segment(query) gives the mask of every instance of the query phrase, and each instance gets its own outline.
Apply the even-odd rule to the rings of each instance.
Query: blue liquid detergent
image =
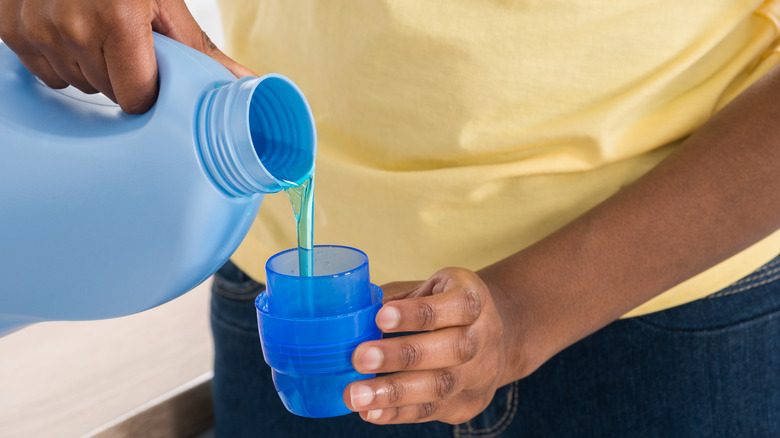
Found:
[[[298,243],[299,271],[299,276],[313,276],[314,259],[313,246],[313,216],[314,174],[300,185],[286,189],[285,191],[291,202],[296,221],[296,226]]]

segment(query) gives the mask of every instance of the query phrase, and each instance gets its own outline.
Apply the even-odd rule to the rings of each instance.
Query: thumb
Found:
[[[236,77],[255,76],[254,72],[230,58],[217,47],[200,27],[194,18],[183,0],[161,1],[161,6],[157,17],[152,24],[154,30],[203,53],[220,63],[233,73]]]

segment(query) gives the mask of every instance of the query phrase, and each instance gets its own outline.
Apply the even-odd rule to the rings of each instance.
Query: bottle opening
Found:
[[[310,174],[313,167],[314,148],[316,143],[313,120],[307,104],[300,91],[285,77],[269,75],[261,80],[252,93],[248,115],[251,139],[257,157],[270,175],[281,182],[285,186],[295,186],[301,184]]]
[[[303,183],[313,172],[316,149],[316,130],[311,112],[303,94],[289,79],[277,74],[270,74],[260,78],[244,77],[235,82],[214,88],[206,93],[198,115],[198,137],[204,165],[216,184],[228,194],[235,196],[245,196],[260,193],[274,193]]]

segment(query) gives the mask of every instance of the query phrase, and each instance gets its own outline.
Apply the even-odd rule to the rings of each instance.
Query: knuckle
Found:
[[[425,419],[430,417],[436,413],[438,404],[431,402],[427,402],[419,405],[419,419]]]
[[[29,2],[24,2],[19,10],[18,21],[15,26],[18,33],[22,35],[29,42],[28,43],[37,47],[47,47],[53,44],[55,31],[52,27],[52,24],[43,13],[38,6]]]
[[[467,323],[472,323],[476,321],[481,314],[482,306],[482,302],[478,293],[471,289],[464,289],[463,294],[463,314],[465,315]]]
[[[395,404],[399,402],[403,399],[404,393],[404,389],[400,382],[396,380],[389,380],[385,389],[387,400],[389,404]]]
[[[485,393],[480,396],[473,399],[468,403],[468,409],[466,412],[466,414],[470,415],[470,419],[475,417],[485,410],[489,405],[493,398],[494,392]]]
[[[465,412],[461,412],[454,414],[444,422],[452,425],[461,424],[466,422],[472,419],[476,416]]]
[[[26,44],[38,50],[46,50],[54,46],[54,37],[47,26],[34,22],[38,19],[33,19],[25,22],[24,36],[23,38]]]
[[[461,408],[456,412],[451,412],[447,419],[442,421],[451,424],[461,424],[473,419],[488,407],[491,398],[486,401],[479,397],[475,397],[466,399],[461,406]]]
[[[440,420],[446,424],[455,425],[464,423],[470,420],[468,416],[461,413],[453,413],[445,419]]]
[[[66,40],[67,44],[78,47],[84,47],[89,45],[91,41],[92,27],[87,21],[85,17],[80,15],[75,15],[70,19],[57,22],[56,27],[62,37]]]
[[[476,334],[471,330],[464,328],[460,331],[456,345],[456,356],[460,361],[461,363],[465,363],[473,359],[477,354],[479,350],[479,342]]]
[[[434,383],[434,391],[437,398],[442,399],[447,398],[455,389],[457,382],[455,374],[450,369],[442,369],[437,372]]]
[[[422,359],[422,352],[419,346],[415,344],[409,343],[404,343],[401,347],[401,357],[403,364],[404,369],[407,369],[417,367],[421,363]]]
[[[139,22],[145,22],[144,18],[151,15],[149,10],[138,2],[132,1],[127,2],[123,1],[111,2],[100,9],[100,14],[102,19],[106,24],[113,25],[123,28]]]
[[[402,413],[402,408],[400,407],[394,407],[396,408],[392,408],[386,409],[391,412],[390,419],[389,417],[388,422],[393,422],[400,418]]]
[[[417,309],[417,315],[418,319],[419,327],[424,328],[430,328],[434,326],[436,319],[436,311],[435,306],[429,303],[425,302],[421,302]]]
[[[26,28],[33,27],[38,27],[36,26],[40,21],[40,13],[38,9],[30,4],[30,2],[22,3],[21,8],[18,10],[20,23],[24,25]]]
[[[204,53],[208,54],[212,54],[216,52],[220,52],[218,48],[209,37],[205,31],[201,30],[201,43],[204,50]]]

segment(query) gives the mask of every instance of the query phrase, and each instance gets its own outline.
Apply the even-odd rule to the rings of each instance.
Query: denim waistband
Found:
[[[780,279],[780,255],[779,255],[755,271],[732,284],[708,296],[707,298],[715,298],[734,294],[746,291],[751,289],[774,281]]]

